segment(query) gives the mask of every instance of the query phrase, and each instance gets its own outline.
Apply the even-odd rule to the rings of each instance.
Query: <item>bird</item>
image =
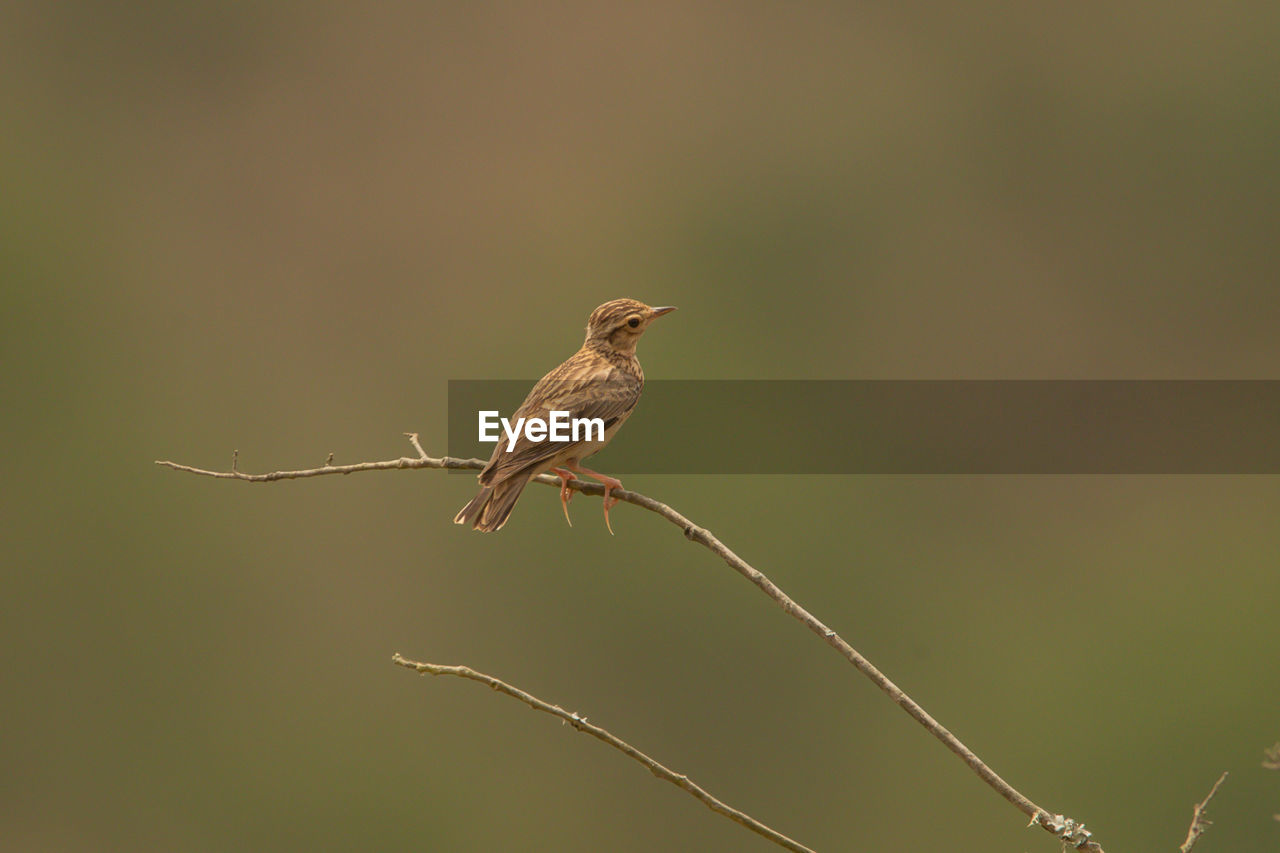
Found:
[[[610,493],[622,487],[620,480],[584,467],[580,462],[605,447],[634,410],[643,389],[644,375],[635,353],[638,340],[653,320],[677,309],[673,306],[653,308],[637,300],[624,298],[605,302],[590,314],[582,348],[535,384],[509,422],[518,423],[519,418],[547,420],[551,411],[568,411],[572,418],[599,418],[604,423],[603,437],[597,432],[578,435],[579,441],[532,441],[523,430],[508,451],[508,443],[500,440],[478,479],[482,489],[455,517],[453,521],[488,533],[504,526],[527,483],[537,475],[551,469],[561,480],[560,498],[566,519],[572,527],[568,509],[575,472],[604,483],[604,517],[610,533],[609,508],[618,502]]]

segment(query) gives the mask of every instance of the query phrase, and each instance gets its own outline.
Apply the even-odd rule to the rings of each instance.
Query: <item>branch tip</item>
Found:
[[[1203,834],[1212,823],[1205,816],[1209,802],[1213,799],[1221,785],[1228,776],[1228,772],[1224,771],[1208,792],[1204,799],[1195,805],[1193,809],[1193,819],[1185,840],[1180,847],[1180,853],[1189,853]]]

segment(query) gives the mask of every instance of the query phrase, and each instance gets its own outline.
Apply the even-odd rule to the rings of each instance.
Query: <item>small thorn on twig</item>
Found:
[[[419,455],[419,458],[424,460],[429,458],[425,451],[422,447],[419,440],[419,434],[416,432],[407,432],[403,434],[408,437],[412,445]]]
[[[238,473],[238,449],[233,450],[233,454],[232,471]]]

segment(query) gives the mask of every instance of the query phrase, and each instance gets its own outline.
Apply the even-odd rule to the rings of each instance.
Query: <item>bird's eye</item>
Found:
[[[631,316],[627,321],[627,325],[632,328],[637,328],[640,323],[640,318],[637,316]]]

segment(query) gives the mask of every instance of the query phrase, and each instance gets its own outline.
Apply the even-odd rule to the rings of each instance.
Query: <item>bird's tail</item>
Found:
[[[516,475],[492,486],[486,486],[455,516],[454,523],[471,525],[474,529],[487,532],[497,531],[505,524],[530,477],[521,475]]]

